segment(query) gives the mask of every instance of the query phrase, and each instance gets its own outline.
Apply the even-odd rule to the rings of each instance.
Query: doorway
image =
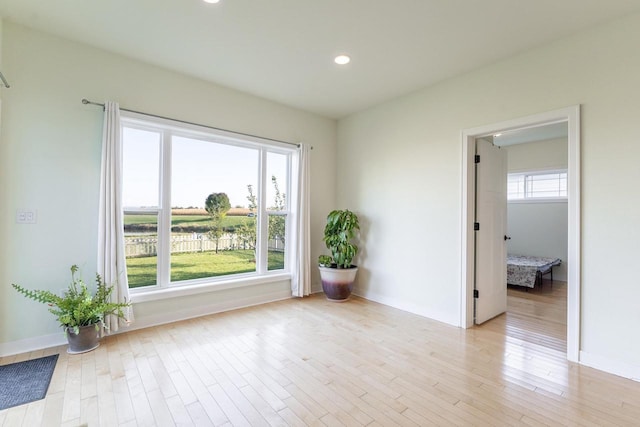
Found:
[[[528,274],[514,266],[508,268],[506,313],[483,324],[483,328],[502,331],[505,335],[561,352],[566,354],[567,310],[566,292],[568,197],[566,190],[566,176],[568,159],[567,122],[499,133],[487,139],[506,153],[507,161],[506,239],[505,244],[507,254],[512,257],[512,262],[533,262],[536,257],[543,257],[549,260],[562,260],[551,271],[539,277],[533,272]],[[476,312],[476,324],[480,322]]]
[[[562,109],[462,131],[463,156],[462,179],[463,183],[462,194],[462,251],[461,258],[462,274],[460,300],[461,326],[467,328],[473,325],[475,270],[475,238],[474,231],[475,193],[475,174],[474,167],[476,139],[511,130],[533,128],[552,124],[566,122],[568,131],[568,208],[567,295],[567,359],[575,362],[579,361],[580,313],[580,153],[580,106],[575,106]]]

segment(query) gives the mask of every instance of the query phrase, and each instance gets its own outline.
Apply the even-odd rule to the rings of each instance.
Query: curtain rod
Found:
[[[162,116],[128,109],[120,108],[121,110],[129,112],[143,115],[147,116],[161,119],[168,120],[185,124],[198,126],[210,129],[234,133],[240,135],[262,139],[271,141],[295,146],[300,148],[300,144],[264,137],[259,136],[246,133],[229,130],[207,125],[204,125],[192,122],[176,119],[166,117]],[[90,101],[85,98],[83,98],[81,102],[86,105],[88,104],[102,107],[104,109],[106,104]],[[310,149],[314,149],[311,146]]]

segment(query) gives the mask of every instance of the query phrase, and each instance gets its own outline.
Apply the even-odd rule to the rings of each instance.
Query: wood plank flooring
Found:
[[[548,425],[638,425],[640,418],[640,383],[567,362],[563,351],[509,332],[499,326],[500,318],[485,326],[464,330],[358,298],[342,304],[330,303],[320,296],[288,300],[108,337],[96,351],[70,357],[62,347],[0,359],[0,365],[59,352],[60,356],[46,399],[0,412],[1,426],[192,426],[265,426],[270,425],[313,426]],[[547,313],[531,308],[533,317],[546,318]]]
[[[482,325],[482,327],[501,333],[513,338],[551,348],[566,354],[567,308],[567,282],[543,280],[543,286],[530,289],[517,286],[510,286],[507,292],[508,304],[507,313],[497,317]]]

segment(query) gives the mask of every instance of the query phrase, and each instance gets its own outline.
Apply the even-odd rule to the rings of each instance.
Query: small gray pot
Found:
[[[99,326],[94,325],[80,326],[78,335],[74,332],[73,328],[67,328],[66,333],[69,345],[67,351],[70,354],[75,354],[84,353],[93,350],[99,346]]]

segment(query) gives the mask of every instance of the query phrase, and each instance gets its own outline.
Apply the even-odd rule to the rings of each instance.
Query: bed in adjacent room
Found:
[[[534,288],[537,282],[542,284],[542,275],[551,274],[551,280],[553,280],[553,267],[561,265],[561,260],[558,258],[552,258],[532,256],[509,254],[507,258],[507,284],[522,286],[529,288]]]

